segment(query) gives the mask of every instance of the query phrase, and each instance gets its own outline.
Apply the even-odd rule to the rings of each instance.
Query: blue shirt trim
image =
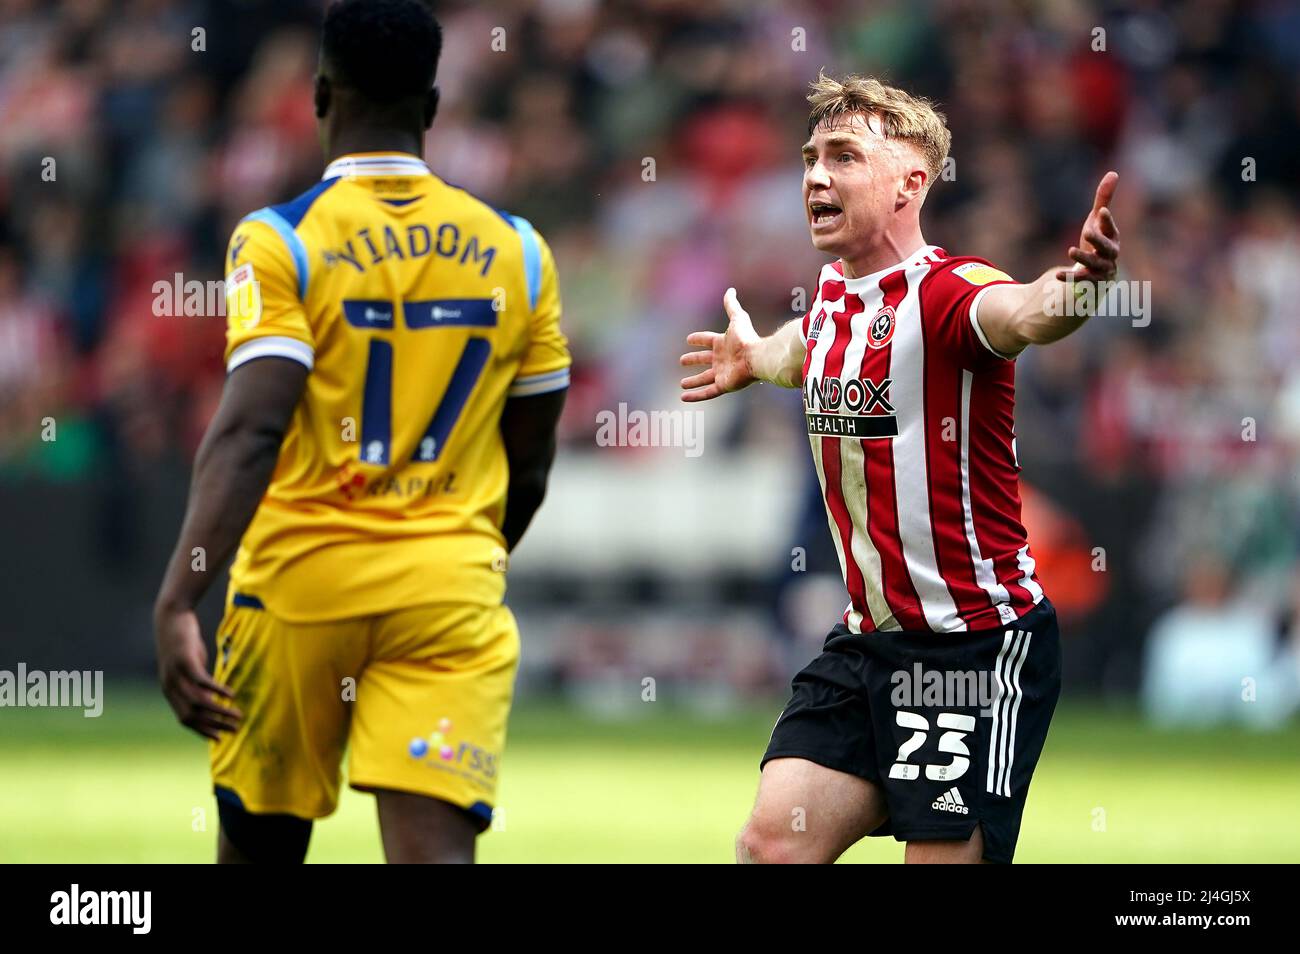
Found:
[[[291,227],[296,229],[310,208],[321,195],[343,178],[336,176],[321,181],[308,190],[289,202],[269,207],[285,219]]]
[[[541,277],[541,253],[537,235],[530,222],[522,217],[511,215],[510,220],[520,235],[523,243],[525,274],[528,291],[530,310],[535,310],[540,291]]]
[[[320,182],[290,202],[260,209],[245,217],[245,221],[259,221],[270,225],[280,236],[294,260],[298,282],[298,293],[300,300],[305,300],[309,278],[309,259],[305,245],[296,233],[296,229],[316,200],[337,182],[341,181],[341,177],[334,177]]]

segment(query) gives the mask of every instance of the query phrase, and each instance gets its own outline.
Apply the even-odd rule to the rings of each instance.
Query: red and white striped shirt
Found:
[[[951,256],[928,245],[901,263],[863,277],[845,279],[840,261],[822,267],[816,299],[802,326],[807,349],[803,372],[803,395],[811,446],[832,533],[851,601],[843,618],[851,632],[900,630],[946,632],[997,628],[1026,613],[1044,597],[1022,524],[1014,430],[1014,363],[989,347],[976,318],[979,302],[987,288],[1013,281],[983,259]]]

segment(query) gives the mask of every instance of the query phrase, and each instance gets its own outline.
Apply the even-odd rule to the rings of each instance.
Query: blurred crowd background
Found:
[[[956,254],[980,254],[1024,281],[1065,260],[1103,172],[1118,169],[1124,278],[1140,283],[1144,313],[1097,318],[1071,339],[1019,359],[1017,423],[1030,533],[1047,591],[1062,612],[1067,680],[1079,692],[1142,696],[1156,718],[1282,720],[1295,704],[1300,615],[1300,294],[1300,8],[1286,2],[862,2],[858,0],[523,0],[435,4],[445,29],[441,112],[426,141],[433,171],[537,225],[555,247],[575,368],[552,497],[519,553],[510,586],[525,635],[524,689],[559,690],[608,707],[648,675],[696,706],[780,688],[834,622],[845,601],[802,432],[797,393],[755,389],[702,411],[703,450],[599,446],[597,415],[617,408],[677,410],[678,357],[687,331],[721,325],[720,295],[732,284],[763,331],[801,313],[821,260],[809,243],[799,197],[806,86],[819,70],[871,73],[937,100],[954,134],[952,177],[932,188],[922,221],[928,240]],[[321,2],[185,2],[181,0],[0,0],[0,521],[6,537],[0,662],[150,670],[149,606],[181,513],[190,459],[222,389],[222,316],[157,316],[155,282],[220,280],[226,238],[242,215],[305,190],[323,169],[310,102]]]

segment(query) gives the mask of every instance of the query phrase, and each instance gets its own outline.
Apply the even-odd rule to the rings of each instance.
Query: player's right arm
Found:
[[[723,301],[729,325],[725,333],[702,331],[689,334],[687,344],[706,349],[681,355],[680,363],[684,366],[707,366],[705,370],[681,380],[684,402],[700,402],[746,387],[758,380],[789,388],[799,387],[807,350],[800,319],[789,321],[772,335],[762,338],[754,331],[750,317],[739,304],[734,288],[728,288]]]

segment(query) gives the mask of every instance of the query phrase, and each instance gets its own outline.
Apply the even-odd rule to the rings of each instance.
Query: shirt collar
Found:
[[[943,250],[936,246],[924,245],[898,262],[867,275],[844,279],[846,290],[855,293],[873,288],[883,277],[902,268],[918,264],[924,260],[938,261],[941,256]]]
[[[429,168],[421,159],[411,154],[397,153],[357,153],[340,157],[331,162],[324,171],[323,179],[354,176],[412,176],[431,175]]]

